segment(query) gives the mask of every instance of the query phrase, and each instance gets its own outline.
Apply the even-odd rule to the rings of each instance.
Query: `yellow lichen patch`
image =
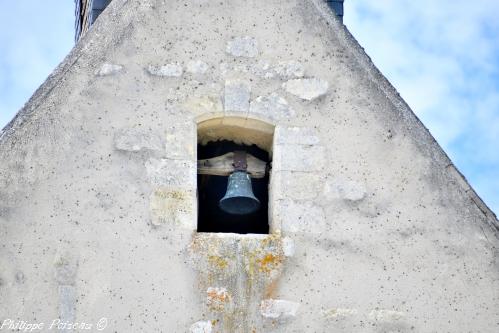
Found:
[[[231,298],[230,294],[226,288],[210,287],[207,290],[207,304],[210,309],[214,311],[223,311],[229,302],[230,304]]]
[[[275,269],[279,267],[282,262],[282,256],[278,255],[274,255],[273,253],[268,253],[263,256],[263,258],[257,259],[258,267],[259,271],[262,272],[270,272]]]
[[[220,269],[224,269],[228,267],[228,261],[224,258],[220,256],[216,255],[208,255],[208,260],[211,266],[213,266]]]

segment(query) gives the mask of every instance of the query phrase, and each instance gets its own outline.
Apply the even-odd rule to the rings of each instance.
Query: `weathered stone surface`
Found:
[[[266,318],[273,319],[286,319],[291,317],[295,317],[300,306],[300,303],[285,300],[275,299],[266,299],[261,301],[260,309],[261,315]]]
[[[336,179],[328,180],[324,185],[324,194],[327,199],[341,199],[350,202],[357,202],[365,199],[367,194],[366,190],[365,185],[355,181],[346,179],[334,178]]]
[[[151,184],[155,186],[169,186],[186,188],[191,189],[195,188],[196,180],[196,165],[195,161],[168,159],[162,159],[150,158],[145,164],[146,171]]]
[[[123,71],[124,67],[121,65],[113,64],[109,63],[105,63],[101,65],[101,67],[96,71],[96,75],[101,76],[108,76],[117,74]]]
[[[147,72],[152,75],[154,76],[167,77],[178,77],[182,76],[183,72],[183,69],[181,65],[177,63],[168,63],[168,64],[156,66],[157,65],[149,65],[147,68]]]
[[[194,218],[195,214],[196,200],[193,190],[187,190],[183,188],[160,187],[155,189],[150,196],[151,223],[156,226],[166,225],[175,226],[180,226],[185,228],[195,230],[195,224]]]
[[[276,93],[273,93],[268,96],[260,96],[251,102],[249,112],[252,115],[259,116],[274,120],[287,119],[292,118],[295,114],[294,110],[290,106],[287,101]]]
[[[256,39],[252,37],[246,36],[241,37],[237,37],[227,42],[226,52],[236,57],[254,57],[258,55],[258,45]]]
[[[317,132],[316,128],[306,127],[294,127],[280,126],[276,126],[274,137],[276,137],[274,141],[276,145],[287,144],[310,145],[316,145],[320,143],[320,139]]]
[[[285,144],[283,145],[276,145],[274,148],[274,158],[272,165],[274,171],[295,171],[310,172],[321,171],[325,164],[325,148],[320,145],[301,145]]]
[[[308,201],[280,200],[275,204],[275,217],[283,232],[288,232],[295,233],[299,232],[306,233],[319,233],[324,232],[326,220],[325,213],[322,207]]]
[[[195,74],[204,74],[208,71],[209,67],[207,63],[200,60],[192,60],[187,63],[186,70],[188,73]]]
[[[249,111],[251,89],[249,83],[245,81],[239,80],[227,80],[225,83],[225,93],[224,104],[225,112],[230,112],[241,113],[245,115]]]
[[[213,331],[213,325],[211,321],[199,321],[191,325],[190,329],[190,333],[212,333]]]
[[[129,128],[127,129],[122,129],[117,131],[114,137],[114,145],[117,150],[137,152],[137,151],[146,150],[160,151],[163,150],[164,146],[160,136],[156,133],[151,132],[146,130],[133,128]]]
[[[315,78],[304,78],[302,79],[296,79],[290,80],[284,83],[283,87],[287,92],[300,98],[304,100],[310,101],[314,99],[318,98],[324,95],[328,92],[329,87],[329,83],[327,81]]]

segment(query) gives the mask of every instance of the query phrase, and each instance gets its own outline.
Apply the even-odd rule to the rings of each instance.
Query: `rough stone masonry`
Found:
[[[346,29],[320,0],[219,0],[114,0],[59,66],[0,135],[0,318],[48,323],[57,318],[65,322],[106,323],[105,331],[131,332],[497,332],[499,328],[499,224],[494,214],[487,208],[424,127]],[[270,235],[197,233],[196,144],[223,139],[259,146],[273,156],[269,189]]]

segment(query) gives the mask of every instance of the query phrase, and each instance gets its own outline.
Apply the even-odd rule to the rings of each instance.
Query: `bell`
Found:
[[[220,200],[219,205],[222,210],[230,214],[240,215],[244,215],[252,213],[258,210],[260,206],[260,202],[254,195],[252,189],[252,185],[250,177],[248,173],[244,171],[235,171],[229,176],[227,190],[225,196]]]

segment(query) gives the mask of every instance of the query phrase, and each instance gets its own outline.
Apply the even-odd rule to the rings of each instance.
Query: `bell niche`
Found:
[[[206,126],[198,126],[197,165],[198,217],[197,231],[212,233],[265,234],[269,234],[268,203],[269,199],[268,190],[271,157],[270,150],[272,139],[267,127],[262,127],[267,131],[261,131],[258,127],[250,129],[244,127],[246,120],[242,119],[239,123],[235,121],[236,125],[225,125],[221,122],[216,122],[206,130]]]

